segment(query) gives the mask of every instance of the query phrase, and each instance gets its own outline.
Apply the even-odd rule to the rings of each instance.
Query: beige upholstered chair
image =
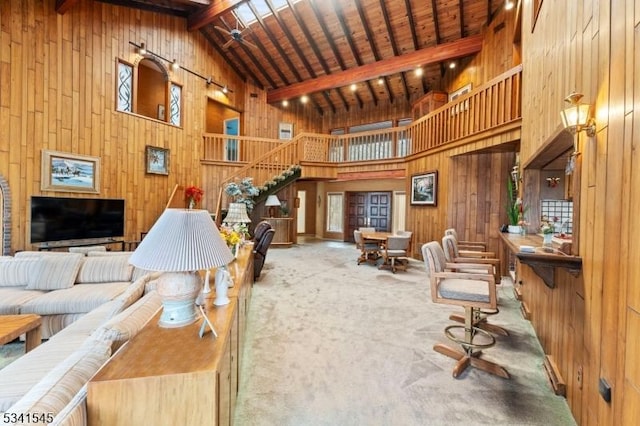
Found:
[[[454,228],[450,228],[445,230],[445,235],[452,235],[456,240],[458,242],[458,246],[461,251],[467,251],[465,250],[474,251],[481,251],[486,252],[488,247],[486,242],[481,242],[463,241],[458,238],[457,232]]]
[[[360,250],[361,253],[357,261],[358,266],[359,265],[364,262],[376,263],[381,256],[380,252],[380,248],[379,244],[371,242],[365,242],[361,231],[357,230],[354,230],[354,237],[356,248]]]
[[[433,348],[437,352],[457,360],[456,364],[453,370],[453,376],[457,377],[470,365],[495,375],[505,378],[510,378],[509,374],[506,369],[499,365],[481,358],[481,351],[495,345],[495,337],[486,331],[474,326],[474,312],[481,309],[495,309],[497,303],[496,288],[492,275],[451,272],[448,268],[461,266],[446,263],[444,253],[439,243],[434,241],[421,246],[421,250],[429,277],[432,302],[446,304],[462,306],[465,310],[465,320],[464,325],[451,325],[445,328],[445,334],[448,339],[459,344],[462,350],[440,343],[435,344]]]
[[[442,240],[442,245],[444,252],[446,262],[453,264],[464,264],[464,267],[455,268],[455,272],[474,273],[489,273],[493,275],[496,284],[500,284],[500,263],[499,259],[472,257],[460,257],[457,248],[455,238],[451,235],[445,235]],[[486,309],[475,311],[474,325],[492,333],[508,336],[509,334],[507,330],[499,326],[487,322],[487,315],[494,315],[499,313],[499,308],[490,310]],[[464,323],[464,318],[455,314],[450,316],[450,319]]]
[[[408,253],[410,241],[410,236],[389,236],[387,239],[383,249],[381,253],[384,260],[383,264],[379,266],[382,269],[391,269],[394,274],[398,269],[405,270],[408,264]]]

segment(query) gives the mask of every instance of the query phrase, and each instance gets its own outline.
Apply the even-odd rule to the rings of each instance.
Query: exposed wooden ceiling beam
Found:
[[[226,12],[240,4],[243,0],[217,0],[207,7],[201,9],[188,16],[187,21],[187,27],[189,31],[197,30],[204,26],[213,22],[213,20],[221,14]]]
[[[412,70],[419,66],[462,57],[477,53],[482,49],[482,35],[476,35],[455,41],[427,48],[353,68],[332,74],[293,84],[289,86],[269,91],[267,101],[272,103],[287,99],[295,98],[302,95],[340,87],[353,83],[357,83],[381,77]]]
[[[79,0],[56,0],[56,2],[55,9],[58,14],[64,14],[76,4],[77,4]]]

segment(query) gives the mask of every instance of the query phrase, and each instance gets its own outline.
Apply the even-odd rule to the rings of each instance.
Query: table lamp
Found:
[[[248,216],[246,207],[246,203],[230,203],[229,205],[228,212],[223,222],[226,224],[232,225],[238,223],[249,223],[252,221]]]
[[[281,204],[279,199],[278,199],[277,195],[273,194],[275,195],[269,195],[265,202],[265,206],[269,207],[269,217],[274,217],[274,210],[275,206],[280,207]]]
[[[198,317],[195,302],[202,286],[202,280],[197,271],[225,265],[231,262],[234,257],[219,232],[208,211],[197,209],[175,209],[167,208],[162,214],[131,256],[129,263],[141,269],[165,272],[157,279],[157,291],[162,300],[163,310],[159,323],[159,327],[172,328],[185,326],[194,322]]]

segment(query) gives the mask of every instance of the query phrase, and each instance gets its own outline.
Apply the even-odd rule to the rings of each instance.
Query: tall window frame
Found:
[[[327,202],[326,203],[327,208],[326,213],[326,232],[333,232],[340,233],[344,232],[344,192],[328,192],[326,195]]]

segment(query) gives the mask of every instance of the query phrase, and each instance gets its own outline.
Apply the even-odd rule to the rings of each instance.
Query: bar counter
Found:
[[[528,234],[524,236],[519,234],[501,233],[501,238],[506,247],[519,259],[521,263],[529,265],[542,279],[547,286],[555,289],[554,268],[559,267],[567,269],[573,276],[578,276],[582,267],[582,257],[566,254],[571,252],[571,243],[565,242],[561,244],[554,242],[549,246],[543,245],[543,237],[536,234]],[[521,246],[528,246],[534,248],[534,252],[525,252],[521,251]]]

